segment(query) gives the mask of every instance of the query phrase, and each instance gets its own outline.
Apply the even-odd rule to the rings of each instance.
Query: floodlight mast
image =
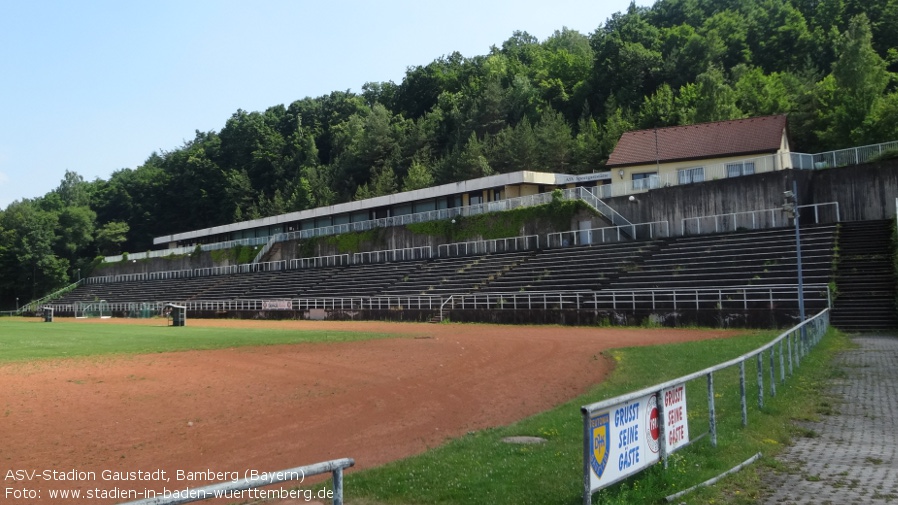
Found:
[[[797,181],[793,179],[793,184],[792,191],[788,191],[784,192],[785,201],[782,210],[793,217],[795,233],[798,286],[798,301],[800,321],[802,322],[806,319],[804,300],[803,276],[801,246],[800,237],[800,214],[798,209],[797,186]],[[805,333],[804,326],[801,331],[802,339],[804,345]]]

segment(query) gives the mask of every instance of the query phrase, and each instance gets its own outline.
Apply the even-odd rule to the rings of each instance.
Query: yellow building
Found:
[[[790,150],[787,132],[787,120],[785,115],[761,117],[633,131],[622,135],[607,164],[614,185],[624,186],[616,194],[753,174],[791,168]]]

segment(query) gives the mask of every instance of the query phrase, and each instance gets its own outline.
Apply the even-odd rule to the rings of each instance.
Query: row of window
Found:
[[[660,179],[656,171],[646,173],[636,173],[632,174],[633,190],[644,190],[658,188],[660,185]],[[705,181],[704,167],[691,168],[681,169],[677,171],[677,180],[678,184],[689,184]],[[738,177],[747,175],[751,175],[755,173],[755,164],[751,161],[726,164],[726,177]]]

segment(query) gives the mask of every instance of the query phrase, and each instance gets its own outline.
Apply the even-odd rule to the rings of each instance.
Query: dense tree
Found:
[[[883,94],[891,78],[885,63],[872,47],[872,35],[869,22],[864,14],[852,18],[848,29],[837,41],[838,60],[834,63],[831,75],[827,77],[821,85],[824,104],[829,105],[832,111],[826,130],[821,133],[821,137],[836,147],[866,143],[868,135],[863,127],[865,121],[879,100],[883,100]]]

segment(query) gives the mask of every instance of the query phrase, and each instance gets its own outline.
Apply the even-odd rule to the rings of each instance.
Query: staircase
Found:
[[[872,332],[898,328],[898,317],[895,304],[896,284],[892,261],[893,250],[892,239],[892,220],[879,221],[866,221],[842,223],[839,235],[839,258],[835,277],[837,293],[831,315],[831,324],[845,332]]]

